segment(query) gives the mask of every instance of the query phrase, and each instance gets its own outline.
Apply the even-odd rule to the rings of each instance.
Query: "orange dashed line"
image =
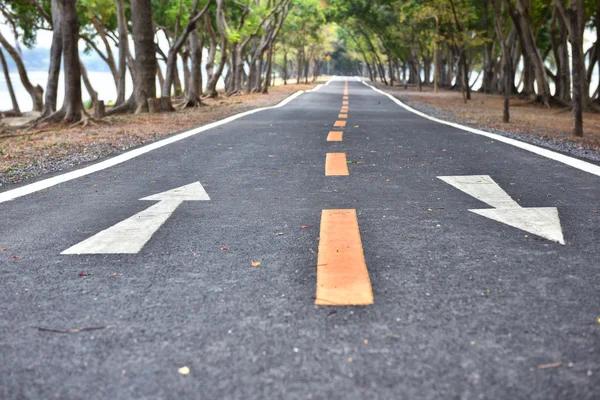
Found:
[[[327,141],[342,141],[343,133],[344,132],[338,131],[330,131],[327,138]]]
[[[342,119],[346,119],[348,118],[348,114],[339,114],[338,118]]]
[[[348,176],[349,174],[346,157],[346,153],[327,153],[326,157],[325,174],[327,176]]]
[[[349,101],[345,100],[341,103],[344,105],[349,105]]]
[[[348,100],[349,98],[349,96],[348,95],[344,95],[343,98],[343,100]]]
[[[339,121],[339,120],[335,122],[334,126],[337,127],[345,127],[347,122],[348,121]]]
[[[347,106],[343,106],[341,109],[341,113],[348,113],[349,110]]]
[[[364,256],[356,213],[355,209],[342,209],[338,210],[322,210],[317,270],[317,284],[315,304],[320,305],[342,306],[359,305],[370,305],[374,302],[371,284]]]

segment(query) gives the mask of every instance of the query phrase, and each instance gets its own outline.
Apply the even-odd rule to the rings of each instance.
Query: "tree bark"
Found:
[[[209,13],[205,13],[205,26],[208,33],[209,41],[210,42],[207,60],[205,67],[207,78],[207,83],[212,78],[214,67],[214,62],[216,57],[217,45],[217,40],[215,32],[213,27],[212,20]]]
[[[57,110],[57,104],[58,84],[62,58],[62,25],[60,19],[60,12],[59,12],[57,0],[52,0],[51,4],[52,10],[52,19],[53,33],[50,54],[50,58],[47,83],[46,85],[45,102],[40,118],[44,118],[49,116]]]
[[[118,60],[117,95],[117,97],[115,105],[122,105],[125,101],[126,83],[127,63],[127,59],[129,51],[128,46],[128,34],[127,23],[125,15],[125,11],[124,0],[116,0],[116,4],[118,21],[119,49]]]
[[[86,68],[85,67],[81,61],[80,62],[80,66],[81,76],[87,91],[90,96],[92,103],[92,108],[96,109],[98,104],[99,99],[98,98],[98,94],[94,89],[89,79]]]
[[[80,22],[78,18],[75,4],[77,0],[59,0],[59,6],[61,14],[62,32],[62,39],[64,67],[65,91],[65,98],[63,106],[64,114],[63,122],[67,123],[80,121],[84,117],[82,100],[81,79],[81,72],[78,47]]]
[[[10,77],[7,64],[3,52],[0,47],[0,61],[4,74],[7,87],[11,98],[13,114],[16,116],[21,116],[21,112],[15,95]]]
[[[190,79],[186,102],[185,102],[184,107],[195,107],[201,104],[200,95],[201,97],[202,83],[201,69],[202,53],[202,46],[199,37],[197,26],[190,32],[189,39],[189,44],[191,64]]]
[[[510,99],[512,86],[510,83],[511,75],[511,60],[510,51],[507,43],[504,37],[500,8],[497,0],[492,0],[496,33],[497,36],[502,45],[502,52],[503,72],[505,81],[504,86],[503,122],[508,123],[510,120]]]
[[[568,29],[572,53],[573,96],[572,100],[573,122],[573,126],[572,135],[576,137],[583,137],[583,110],[587,107],[586,94],[583,92],[588,90],[588,86],[586,83],[586,77],[585,62],[583,50],[583,35],[585,28],[585,4],[584,0],[571,0],[571,6],[567,9],[561,0],[555,0],[555,4]]]
[[[554,25],[559,29],[554,29],[551,33],[551,39],[554,56],[557,68],[555,84],[556,89],[555,96],[563,102],[567,102],[571,101],[571,76],[569,64],[569,56],[567,44],[568,37],[567,28],[562,17],[558,14],[559,12],[555,5]]]
[[[156,71],[157,63],[154,42],[154,31],[152,21],[152,15],[151,0],[131,0],[132,14],[132,34],[134,42],[135,58],[135,79],[134,84],[135,112],[144,112],[148,111],[148,98],[156,98]]]
[[[227,28],[224,15],[226,10],[225,0],[216,0],[217,6],[216,16],[217,22],[217,26],[220,38],[221,58],[218,67],[209,80],[206,91],[205,97],[214,98],[218,96],[216,88],[217,83],[222,73],[227,60]]]
[[[43,89],[38,85],[34,86],[30,81],[24,64],[20,54],[6,39],[0,31],[0,42],[14,61],[17,67],[18,72],[23,86],[29,94],[32,100],[33,107],[33,111],[43,111]]]
[[[521,42],[524,61],[529,59],[534,69],[535,77],[538,92],[537,97],[542,104],[549,106],[550,92],[548,81],[544,65],[537,47],[530,21],[528,8],[522,0],[517,0],[516,9],[512,4],[510,0],[505,0],[510,15],[517,29]]]
[[[176,37],[173,46],[169,49],[167,61],[167,67],[165,75],[165,82],[163,86],[161,96],[164,97],[170,97],[172,83],[175,82],[175,95],[178,96],[181,92],[181,85],[179,81],[179,76],[177,72],[177,55],[187,40],[188,36],[192,30],[196,29],[196,24],[198,20],[204,16],[211,2],[212,1],[208,1],[205,6],[200,12],[196,13],[198,1],[196,1],[192,13],[193,17],[190,17],[186,26],[182,33],[179,37]]]

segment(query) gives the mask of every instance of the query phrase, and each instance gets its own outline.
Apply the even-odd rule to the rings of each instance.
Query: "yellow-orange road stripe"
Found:
[[[327,153],[326,157],[325,174],[327,176],[348,176],[349,174],[347,164],[346,153]]]
[[[339,120],[335,122],[334,126],[337,127],[345,127],[347,122],[345,121],[339,121]]]
[[[348,114],[339,114],[338,118],[342,119],[346,119],[348,118]]]
[[[343,98],[343,100],[348,100],[349,96],[348,95],[344,95]]]
[[[338,131],[330,131],[327,138],[327,141],[342,141],[343,133],[344,132]]]
[[[347,106],[343,106],[341,109],[341,113],[348,113],[348,111],[349,111]]]
[[[341,103],[344,105],[349,105],[349,101],[345,100]]]
[[[361,305],[370,305],[374,302],[371,284],[364,256],[356,213],[355,209],[340,209],[338,210],[323,210],[321,220],[317,272],[317,287],[315,304],[320,305],[340,306]]]

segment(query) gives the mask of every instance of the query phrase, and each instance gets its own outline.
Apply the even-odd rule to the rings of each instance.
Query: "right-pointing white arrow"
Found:
[[[468,210],[485,217],[564,245],[565,243],[557,209],[553,207],[549,208],[544,207],[536,208],[523,208],[517,203],[489,176],[443,176],[438,178],[466,193],[496,208],[488,209],[474,209]]]

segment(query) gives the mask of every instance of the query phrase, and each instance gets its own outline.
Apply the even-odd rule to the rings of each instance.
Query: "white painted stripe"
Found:
[[[276,109],[284,106],[305,92],[299,90],[275,106],[259,108],[231,116],[222,120],[198,127],[136,149],[127,152],[96,164],[57,176],[39,181],[34,183],[0,193],[0,203],[8,201],[72,180],[106,169],[122,163],[157,149],[193,136],[197,134],[228,123],[249,115],[259,112],[272,109]]]
[[[162,201],[139,213],[75,245],[61,253],[65,255],[90,254],[134,254],[138,253],[154,234],[166,221],[171,215],[182,202],[181,200],[172,200],[170,201]]]
[[[547,207],[523,208],[508,195],[490,176],[483,175],[481,176],[438,176],[438,178],[495,208],[492,209],[473,209],[469,211],[516,228],[565,245],[558,209]]]
[[[495,208],[520,208],[519,204],[512,199],[490,176],[485,175],[477,176],[439,176],[438,178],[464,192]]]
[[[155,233],[168,219],[183,201],[206,201],[211,200],[199,181],[191,184],[140,199],[147,201],[159,201],[159,203],[73,246],[61,253],[66,255],[71,254],[135,254],[139,252]]]
[[[469,211],[474,213],[524,231],[530,233],[560,244],[565,245],[565,242],[560,221],[558,210],[553,207],[538,207],[534,208],[504,208],[482,209],[473,209]]]
[[[451,122],[432,117],[409,106],[393,96],[362,81],[363,84],[377,92],[389,98],[397,104],[408,111],[427,119],[438,123],[446,125],[472,133],[490,138],[519,148],[542,156],[551,159],[597,176],[600,176],[600,166],[568,156],[556,152],[514,139]]]

